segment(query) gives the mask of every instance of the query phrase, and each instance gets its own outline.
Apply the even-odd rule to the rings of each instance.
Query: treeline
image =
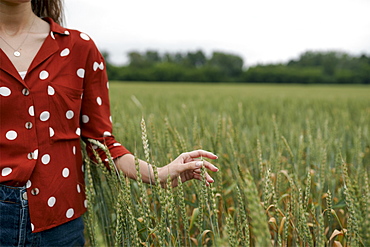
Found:
[[[207,57],[203,51],[199,50],[194,52],[179,53],[168,53],[160,54],[159,52],[149,50],[145,52],[132,52],[128,53],[128,65],[122,66],[116,66],[109,62],[109,53],[103,53],[107,61],[107,70],[110,80],[137,81],[189,82],[246,82],[257,83],[261,82],[270,83],[302,83],[311,84],[315,83],[330,84],[370,84],[370,56],[365,54],[358,56],[353,56],[343,52],[333,51],[322,52],[308,51],[300,55],[298,59],[291,60],[286,63],[274,64],[257,65],[247,68],[243,67],[244,63],[243,59],[238,55],[219,52],[213,52],[211,56]]]

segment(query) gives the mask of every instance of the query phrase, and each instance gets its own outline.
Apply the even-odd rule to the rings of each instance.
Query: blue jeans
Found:
[[[25,187],[13,187],[2,185],[0,184],[0,247],[7,246],[83,246],[85,242],[84,237],[84,228],[83,221],[81,217],[61,225],[48,230],[36,233],[32,233],[27,198],[25,195],[26,189]]]

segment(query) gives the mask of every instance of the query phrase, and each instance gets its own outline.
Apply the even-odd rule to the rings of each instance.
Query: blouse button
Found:
[[[22,91],[22,93],[24,96],[28,96],[29,94],[29,90],[26,88],[25,87]]]
[[[28,157],[27,155],[28,159],[31,159],[29,160],[33,159],[34,155],[34,154],[35,153],[32,152],[28,153]]]
[[[31,190],[31,194],[35,196],[39,194],[39,189],[37,188],[35,188]]]
[[[27,129],[31,129],[33,126],[32,122],[26,122],[25,126],[26,128]]]

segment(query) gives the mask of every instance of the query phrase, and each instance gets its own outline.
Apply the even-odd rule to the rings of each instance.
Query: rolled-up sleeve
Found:
[[[81,131],[81,136],[86,143],[88,154],[94,159],[92,148],[96,149],[99,154],[101,159],[105,161],[107,157],[104,151],[88,142],[87,139],[93,139],[98,141],[107,146],[112,157],[115,158],[130,153],[123,145],[116,140],[112,134],[112,118],[110,110],[109,93],[109,84],[107,76],[105,62],[103,57],[92,40],[89,41],[89,54],[87,58],[85,68],[81,68],[78,72],[79,76],[84,76],[84,88],[82,98],[81,117],[80,121]]]

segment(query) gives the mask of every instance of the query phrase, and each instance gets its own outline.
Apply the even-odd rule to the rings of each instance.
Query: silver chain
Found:
[[[16,50],[15,48],[14,50],[13,46],[10,45],[4,38],[0,36],[1,39],[12,49],[13,49],[13,55],[17,57],[19,57],[21,54],[19,50],[22,46],[28,37],[36,19],[35,17],[28,31],[26,36]]]

